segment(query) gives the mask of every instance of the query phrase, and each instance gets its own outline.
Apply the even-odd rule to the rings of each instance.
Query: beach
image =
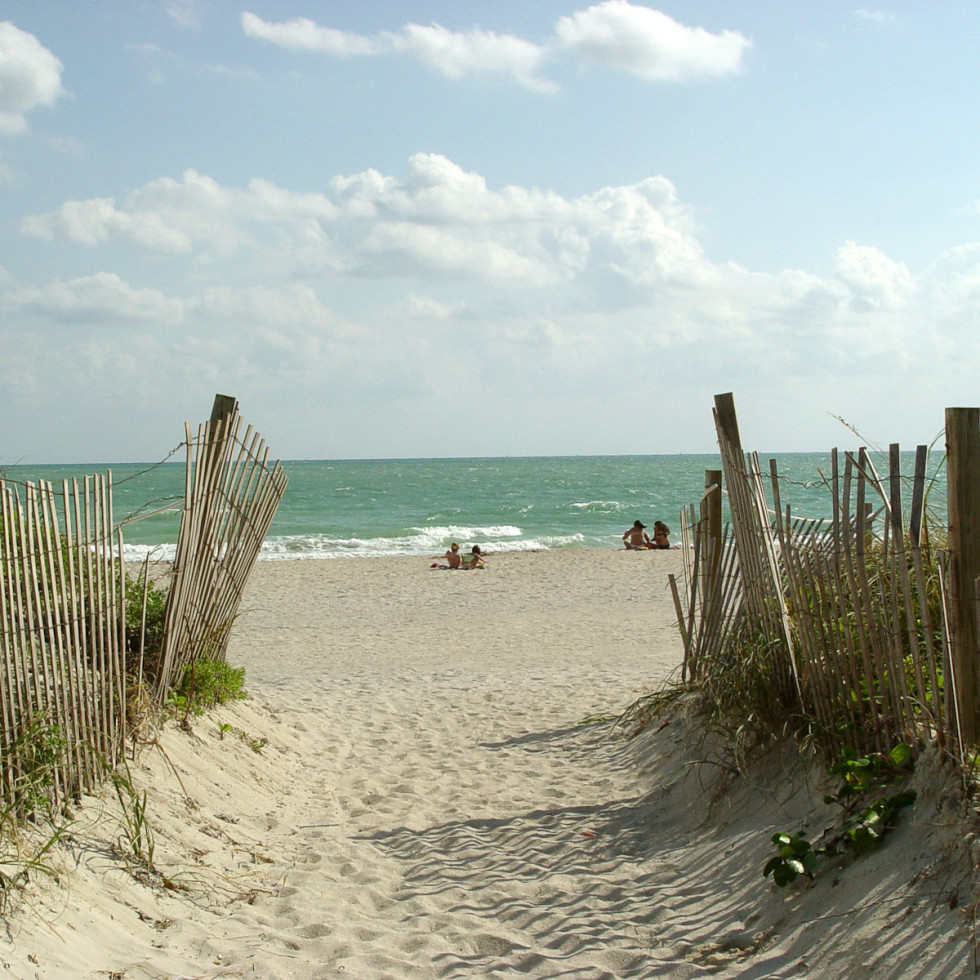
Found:
[[[678,676],[682,652],[667,575],[683,573],[680,551],[573,550],[490,554],[485,570],[443,571],[420,557],[258,562],[252,573],[227,653],[230,664],[245,667],[250,699],[219,707],[184,730],[172,722],[129,763],[134,785],[146,792],[155,874],[147,874],[118,856],[122,825],[112,791],[86,800],[49,860],[60,880],[34,875],[0,942],[0,974],[19,978],[366,978],[549,977],[573,978],[865,976],[940,978],[972,975],[972,858],[955,777],[928,754],[919,767],[920,801],[879,852],[782,891],[761,875],[774,832],[806,826],[815,834],[829,817],[814,772],[791,751],[772,751],[739,777],[706,760],[720,758],[681,716],[666,717],[632,740],[615,721],[634,700]]]

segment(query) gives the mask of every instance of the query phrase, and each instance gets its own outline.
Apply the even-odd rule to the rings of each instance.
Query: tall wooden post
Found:
[[[712,584],[720,560],[722,539],[722,492],[723,470],[705,470],[705,492],[701,501],[701,518],[704,531],[704,539],[707,543],[706,553],[708,573]]]
[[[217,422],[222,420],[226,417],[232,415],[237,411],[238,403],[236,397],[220,394],[216,394],[213,403],[210,422]]]
[[[952,623],[952,664],[955,682],[957,713],[963,747],[977,745],[980,740],[980,690],[978,660],[980,653],[976,607],[976,581],[980,572],[980,408],[946,408],[947,479],[949,542],[951,555]]]
[[[741,454],[742,449],[734,400],[733,393],[727,393],[714,395],[714,406],[718,427],[724,434],[732,448]]]

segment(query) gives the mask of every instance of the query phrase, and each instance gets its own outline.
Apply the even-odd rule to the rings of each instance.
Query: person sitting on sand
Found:
[[[627,550],[644,550],[651,547],[650,539],[645,530],[645,525],[638,520],[635,520],[633,526],[623,534],[623,539]]]
[[[444,555],[445,564],[434,564],[430,567],[434,568],[451,569],[460,569],[462,566],[462,557],[459,552],[459,543],[453,542],[450,548]]]
[[[653,541],[650,547],[657,549],[670,549],[669,538],[670,529],[663,521],[657,520],[654,525],[654,532]]]
[[[462,556],[462,569],[469,569],[481,567],[485,567],[485,562],[479,545],[474,545],[471,550],[471,553]]]

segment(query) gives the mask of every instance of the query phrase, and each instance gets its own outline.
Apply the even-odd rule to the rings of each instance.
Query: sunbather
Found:
[[[638,520],[636,520],[631,528],[626,531],[623,535],[623,539],[627,550],[645,550],[651,547],[650,539],[645,530],[645,525]]]

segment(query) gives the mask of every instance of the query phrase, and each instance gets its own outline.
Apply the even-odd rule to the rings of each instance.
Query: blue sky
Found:
[[[873,444],[930,442],[942,428],[945,406],[980,404],[980,125],[978,119],[980,8],[975,4],[722,2],[335,0],[0,0],[0,463],[157,460],[182,439],[184,421],[206,419],[215,392],[229,393],[282,458],[711,452],[713,395],[733,391],[747,448],[774,451],[850,449],[859,441],[840,417]]]

